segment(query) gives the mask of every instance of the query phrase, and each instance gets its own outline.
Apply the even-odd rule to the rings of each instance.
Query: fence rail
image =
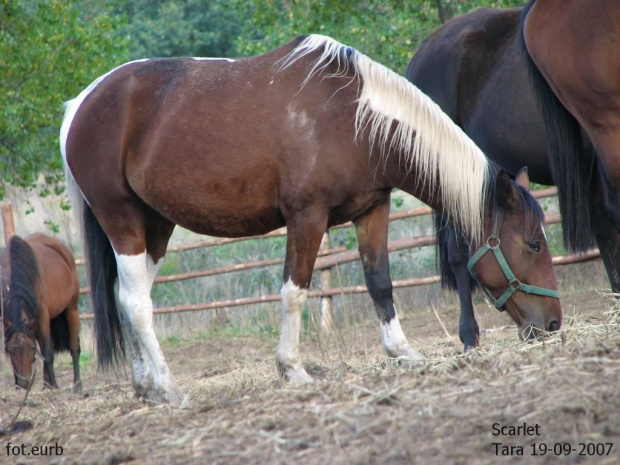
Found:
[[[331,307],[331,298],[336,295],[340,295],[366,292],[366,286],[350,286],[333,288],[329,286],[331,269],[339,265],[360,259],[358,250],[348,250],[344,247],[329,247],[329,241],[325,241],[319,253],[313,270],[323,272],[321,289],[311,290],[308,297],[323,299],[322,306]],[[157,277],[155,283],[167,283],[283,264],[285,258],[276,258],[229,265],[208,269]],[[156,308],[153,313],[160,314],[207,310],[280,301],[280,294],[240,298],[197,304],[190,304]],[[286,236],[286,228],[282,228],[261,236],[234,238],[214,238],[188,244],[168,247],[167,252],[183,252],[196,249],[212,247],[250,239]],[[436,240],[433,234],[390,241],[387,246],[389,252],[434,245]],[[553,257],[553,263],[557,266],[600,259],[599,250],[593,250],[588,253]],[[393,288],[415,287],[440,282],[439,275],[420,278],[412,278],[393,282]],[[432,214],[430,207],[421,207],[415,209],[391,214],[389,220],[393,221]],[[13,221],[10,206],[3,206],[2,213],[5,229],[5,240],[13,234]],[[533,196],[538,199],[555,196],[558,192],[555,187],[532,191]],[[562,220],[559,214],[545,215],[545,224],[556,224]],[[79,293],[88,293],[91,288],[83,286]],[[343,228],[353,226],[350,222],[333,228]],[[84,259],[76,259],[76,265],[84,265]],[[80,316],[86,319],[92,318],[93,314],[84,314]]]

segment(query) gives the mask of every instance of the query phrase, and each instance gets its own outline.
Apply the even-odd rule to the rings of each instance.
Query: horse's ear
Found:
[[[515,182],[529,192],[530,190],[530,181],[527,166],[526,166],[522,168],[521,168],[517,174],[515,178]]]
[[[518,203],[516,190],[510,177],[502,168],[497,175],[496,180],[496,187],[497,197],[500,204],[509,209],[516,208]]]

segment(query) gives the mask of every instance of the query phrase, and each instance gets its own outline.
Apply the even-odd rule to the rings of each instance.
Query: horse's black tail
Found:
[[[524,32],[525,18],[536,0],[532,0],[523,10],[520,22],[520,41],[528,72],[545,122],[552,173],[558,189],[558,196],[562,222],[564,245],[568,251],[579,252],[587,250],[595,244],[590,219],[591,192],[589,187],[592,160],[585,153],[579,124],[558,99],[530,56],[525,43]]]
[[[52,343],[54,352],[70,351],[70,339],[69,326],[66,312],[62,312],[62,313],[50,321],[50,330]]]
[[[118,275],[116,260],[111,244],[89,206],[84,201],[83,220],[84,231],[87,254],[87,264],[90,280],[92,301],[94,316],[94,327],[97,344],[98,363],[101,368],[105,368],[118,361],[119,357],[124,355],[124,344],[120,321],[114,293],[114,285]]]
[[[452,224],[440,214],[434,211],[433,216],[436,239],[436,258],[438,269],[441,279],[441,284],[443,288],[453,290],[458,290],[455,276],[449,262],[449,253],[448,246],[451,232],[454,228]]]

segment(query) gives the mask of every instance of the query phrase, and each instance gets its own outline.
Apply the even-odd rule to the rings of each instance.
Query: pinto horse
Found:
[[[41,233],[35,233],[23,239],[17,235],[12,237],[0,257],[0,271],[4,328],[5,349],[11,360],[16,385],[25,389],[30,388],[37,349],[37,343],[44,362],[44,386],[58,389],[53,367],[54,353],[69,350],[72,358],[74,375],[73,392],[79,392],[81,385],[79,370],[79,315],[78,310],[79,288],[75,260],[70,250],[58,240]]]
[[[574,192],[564,173],[558,173],[548,152],[544,120],[529,75],[520,37],[520,20],[522,8],[508,9],[482,8],[451,20],[426,39],[410,61],[406,77],[436,102],[478,145],[489,159],[516,177],[520,167],[526,166],[533,181],[542,184],[553,185],[556,177],[560,191]],[[619,261],[620,237],[601,202],[606,187],[595,170],[588,181],[591,191],[582,197],[590,202],[577,208],[569,195],[560,196],[565,240],[569,250],[583,251],[589,248],[593,238],[599,246],[614,292],[620,292]],[[440,270],[443,285],[458,292],[461,306],[459,333],[466,350],[478,345],[479,328],[476,321],[471,297],[472,281],[467,270],[469,244],[443,217],[435,216]],[[582,163],[596,167],[591,145],[586,141],[582,145]],[[585,208],[590,222],[585,221],[579,208]],[[586,228],[591,224],[593,236]]]
[[[327,228],[350,220],[354,222],[367,285],[379,318],[384,352],[391,357],[418,363],[424,358],[408,344],[395,310],[388,261],[387,238],[391,188],[398,187],[423,200],[455,222],[475,244],[484,244],[487,237],[501,246],[517,277],[555,291],[557,284],[540,223],[535,221],[541,210],[531,196],[503,172],[494,173],[480,150],[430,99],[403,78],[350,47],[324,36],[310,35],[259,56],[236,60],[179,58],[144,60],[125,64],[100,77],[68,104],[59,139],[75,204],[82,209],[91,278],[99,363],[104,367],[114,362],[128,348],[132,366],[134,392],[138,397],[175,403],[182,399],[153,331],[150,290],[175,224],[205,235],[238,237],[262,234],[287,225],[287,245],[282,288],[282,321],[275,361],[281,377],[296,385],[313,381],[303,367],[299,347],[301,316],[322,236]],[[522,329],[555,330],[561,326],[561,307],[558,298],[517,292],[507,305]],[[491,254],[485,254],[475,267],[478,278],[497,296],[508,286]],[[524,240],[540,240],[541,251],[523,253]],[[114,283],[118,283],[118,303],[115,299]]]

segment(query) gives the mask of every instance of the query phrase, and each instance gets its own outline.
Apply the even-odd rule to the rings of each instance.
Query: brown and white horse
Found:
[[[79,316],[78,309],[79,287],[74,257],[69,249],[57,239],[41,233],[35,233],[23,239],[17,235],[12,237],[0,257],[0,271],[5,343],[5,349],[11,359],[16,385],[26,389],[30,387],[37,348],[37,342],[44,361],[44,383],[47,387],[58,388],[53,367],[54,353],[68,349],[72,356],[74,375],[73,391],[77,392],[82,388],[79,372]]]
[[[237,237],[262,234],[285,225],[288,231],[282,291],[282,323],[275,359],[281,376],[295,384],[310,382],[299,351],[301,312],[308,293],[313,267],[323,233],[329,227],[352,219],[355,225],[367,286],[379,317],[384,351],[388,356],[418,362],[424,358],[407,343],[394,307],[386,246],[391,189],[397,187],[423,200],[455,222],[473,243],[481,244],[494,230],[518,279],[554,289],[558,288],[540,221],[540,208],[526,191],[510,180],[506,173],[493,173],[481,151],[432,101],[406,80],[353,49],[325,36],[312,35],[292,42],[266,54],[237,60],[184,58],[143,60],[122,65],[96,80],[68,104],[59,139],[70,186],[74,187],[74,204],[83,210],[95,311],[99,363],[105,367],[128,347],[136,395],[159,401],[177,402],[182,399],[153,331],[150,290],[175,224],[205,235]],[[562,317],[559,299],[516,292],[507,305],[521,328],[539,331],[559,329]],[[489,253],[478,261],[474,272],[490,291],[500,296],[508,282]],[[538,241],[537,251],[528,250],[526,242]]]

